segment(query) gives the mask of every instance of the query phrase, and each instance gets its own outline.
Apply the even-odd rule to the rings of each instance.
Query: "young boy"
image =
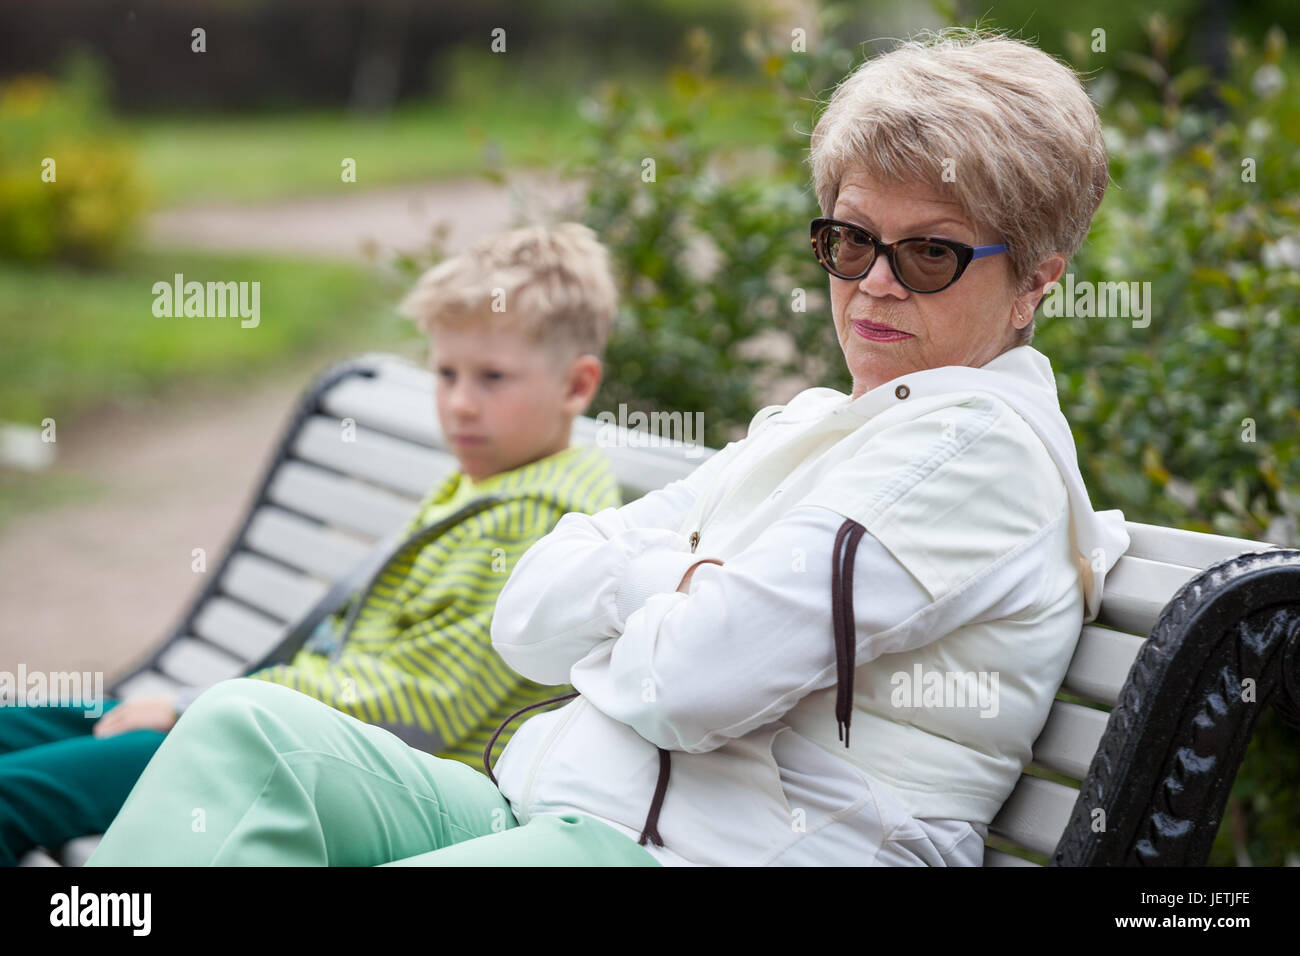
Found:
[[[592,513],[621,504],[615,474],[601,451],[568,445],[573,419],[585,412],[602,379],[601,359],[617,303],[608,255],[589,228],[570,223],[553,228],[523,228],[481,241],[424,274],[401,307],[430,337],[438,416],[445,439],[461,466],[422,502],[401,535],[453,518],[449,529],[395,552],[365,597],[345,641],[338,642],[342,614],[337,614],[289,661],[248,675],[302,692],[352,716],[390,731],[411,746],[479,768],[491,733],[513,712],[561,692],[525,679],[508,669],[491,646],[489,626],[496,597],[519,557],[570,511]],[[0,708],[0,864],[13,865],[24,851],[106,829],[178,716],[200,692],[195,688],[179,695],[107,702],[111,709],[95,723],[77,707]],[[472,502],[489,494],[502,500],[483,509]]]

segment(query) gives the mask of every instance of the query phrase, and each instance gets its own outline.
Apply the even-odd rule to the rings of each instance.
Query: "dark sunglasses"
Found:
[[[883,253],[898,281],[913,293],[933,293],[942,291],[958,280],[972,260],[1008,251],[1004,243],[974,247],[951,240],[929,237],[907,238],[885,243],[861,227],[847,222],[826,218],[816,218],[811,221],[811,241],[818,262],[831,276],[855,282],[866,276],[879,253]]]

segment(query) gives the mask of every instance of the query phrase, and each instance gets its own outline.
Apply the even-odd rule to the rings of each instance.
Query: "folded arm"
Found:
[[[695,491],[684,481],[678,481],[618,509],[609,508],[592,515],[569,513],[522,557],[500,595],[492,625],[492,644],[505,661],[520,674],[543,684],[567,683],[571,666],[597,644],[621,633],[626,618],[652,594],[675,589],[687,567],[698,558],[690,552],[686,537],[675,530],[695,502]]]
[[[1025,478],[1026,455],[1044,453],[1007,410],[978,401],[898,424],[856,455],[832,468],[809,494],[722,565],[700,563],[685,594],[674,590],[683,570],[709,555],[707,530],[695,555],[646,554],[639,560],[662,578],[662,588],[625,617],[620,635],[595,643],[571,669],[570,683],[594,706],[664,749],[703,753],[780,718],[806,695],[834,685],[837,676],[831,604],[832,549],[847,514],[861,514],[866,531],[857,546],[853,572],[855,664],[860,667],[883,655],[916,650],[976,620],[1001,620],[1020,613],[1038,597],[1046,567],[1057,560],[1054,531],[1067,517],[1063,488]]]
[[[830,606],[831,551],[844,516],[824,508],[800,506],[772,525],[754,544],[721,565],[708,563],[696,566],[688,593],[666,587],[628,617],[620,637],[598,643],[571,669],[570,682],[596,707],[664,749],[703,752],[779,718],[806,695],[836,682],[836,660]],[[939,636],[923,625],[906,626],[933,601],[926,589],[869,534],[857,545],[854,584],[858,666],[883,653],[915,647]],[[709,555],[688,553],[688,565]]]

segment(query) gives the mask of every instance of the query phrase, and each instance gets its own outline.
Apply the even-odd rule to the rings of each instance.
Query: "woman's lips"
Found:
[[[860,320],[853,320],[852,324],[856,333],[865,338],[875,341],[897,341],[911,338],[915,336],[884,325],[881,325]]]

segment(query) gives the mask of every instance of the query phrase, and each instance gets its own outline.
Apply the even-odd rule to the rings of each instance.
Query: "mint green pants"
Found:
[[[215,685],[191,704],[150,761],[87,866],[317,865],[366,866],[389,864],[435,866],[504,865],[658,865],[657,861],[631,838],[598,821],[578,814],[536,816],[520,826],[505,799],[486,776],[463,763],[414,749],[386,730],[367,724],[297,691],[261,680],[239,678]]]

